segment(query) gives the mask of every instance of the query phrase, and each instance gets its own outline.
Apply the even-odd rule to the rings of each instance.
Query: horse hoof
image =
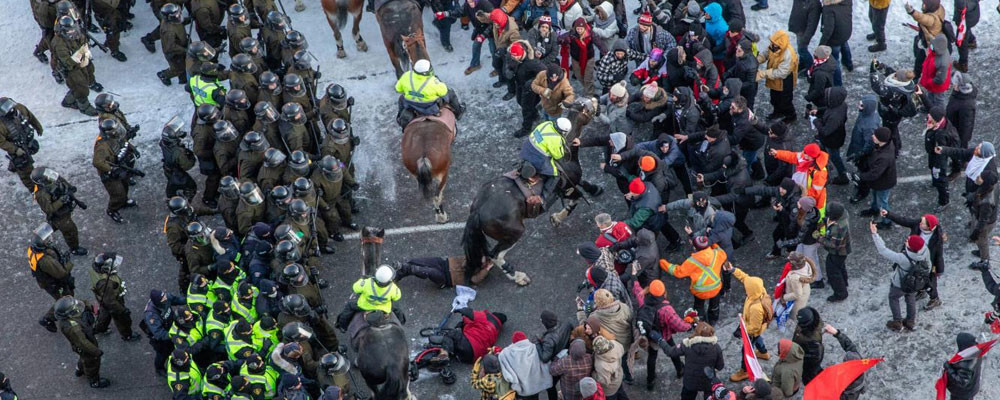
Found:
[[[358,51],[362,52],[366,52],[368,51],[368,47],[365,41],[359,41],[357,44]]]
[[[559,214],[552,214],[549,219],[550,223],[555,227],[557,227],[561,225],[563,221],[564,220],[557,215]]]
[[[345,51],[341,49],[339,49],[336,54],[337,58],[342,58],[340,59],[346,58],[347,55]]]
[[[445,224],[448,220],[448,216],[446,212],[442,211],[442,212],[436,214],[435,217],[435,221],[440,224]]]

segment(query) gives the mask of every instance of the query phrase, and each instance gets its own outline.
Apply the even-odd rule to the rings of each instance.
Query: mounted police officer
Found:
[[[34,161],[32,155],[39,151],[39,145],[34,135],[42,136],[43,130],[42,125],[31,111],[26,107],[7,97],[0,97],[0,148],[7,153],[8,163],[8,170],[16,173],[25,187],[30,191],[35,187],[30,178]]]
[[[550,204],[558,181],[557,177],[559,172],[557,161],[563,158],[567,147],[564,137],[572,128],[572,124],[568,118],[560,118],[555,121],[545,121],[538,125],[525,139],[521,148],[520,156],[524,162],[521,172],[522,177],[529,179],[534,175],[540,176],[543,181],[543,192],[541,197],[537,196],[529,196],[528,203]],[[531,168],[526,169],[534,170],[534,174],[524,171],[529,164]]]
[[[430,62],[425,59],[417,60],[412,70],[404,73],[397,81],[395,89],[400,95],[397,121],[403,128],[413,119],[420,116],[439,114],[442,103],[448,105],[455,114],[456,119],[459,119],[464,109],[459,102],[457,95],[434,75]]]
[[[87,250],[79,245],[79,238],[78,229],[72,218],[72,212],[79,205],[84,204],[75,198],[76,187],[70,184],[53,169],[45,167],[37,167],[31,174],[31,178],[34,183],[33,196],[52,228],[63,233],[64,238],[74,255],[87,255]]]
[[[54,245],[52,236],[54,232],[51,226],[47,223],[43,223],[34,230],[27,252],[28,261],[32,275],[35,279],[38,286],[53,298],[57,300],[64,296],[73,296],[75,287],[75,281],[71,274],[73,265],[69,259],[69,253],[60,253]],[[39,324],[51,332],[57,332],[53,308],[50,307],[44,316],[39,320]]]
[[[395,314],[401,324],[405,324],[405,316],[400,308],[396,307],[394,303],[401,298],[401,292],[394,282],[395,273],[391,266],[381,265],[376,271],[374,276],[362,278],[355,282],[352,287],[354,294],[338,317],[337,325],[342,331],[346,331],[357,312],[366,312],[379,311],[386,315]]]

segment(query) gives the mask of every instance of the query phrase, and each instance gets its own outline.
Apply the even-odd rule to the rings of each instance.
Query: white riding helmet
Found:
[[[378,267],[376,271],[374,276],[376,283],[381,286],[385,286],[392,282],[395,276],[395,272],[392,267],[387,265],[383,265]]]
[[[413,69],[414,72],[421,75],[426,75],[431,72],[431,65],[429,61],[425,59],[420,59],[415,62]]]
[[[558,118],[555,124],[556,129],[562,133],[568,133],[572,128],[572,124],[570,120],[564,117],[560,117],[562,118]]]

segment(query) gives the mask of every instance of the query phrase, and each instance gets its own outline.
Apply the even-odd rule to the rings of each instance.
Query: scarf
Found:
[[[816,58],[813,58],[813,64],[808,70],[807,74],[809,78],[813,78],[814,69],[820,65],[826,62],[829,58],[820,59]]]
[[[990,157],[984,158],[977,156],[973,156],[967,165],[965,172],[965,175],[970,179],[974,181],[978,179],[984,170],[987,165],[993,158],[992,156]]]

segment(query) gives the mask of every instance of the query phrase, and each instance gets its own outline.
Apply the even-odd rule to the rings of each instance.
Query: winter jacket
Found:
[[[765,80],[765,86],[770,89],[778,91],[787,90],[793,90],[797,82],[798,56],[794,48],[791,44],[787,31],[780,30],[771,35],[770,42],[778,47],[777,51],[772,52],[769,45],[759,52],[757,59],[758,63],[767,64],[762,73]],[[784,84],[786,79],[790,74],[792,78],[792,88],[784,88]]]
[[[541,5],[538,5],[535,0],[526,0],[521,2],[511,15],[518,20],[523,22],[522,26],[535,26],[539,17],[547,15],[554,19],[558,17],[558,8],[556,0],[544,0]]]
[[[709,48],[704,48],[695,54],[694,61],[701,67],[696,68],[698,77],[697,85],[694,87],[697,92],[695,97],[700,97],[700,85],[708,86],[709,90],[718,89],[722,84],[717,68],[714,63],[714,56]]]
[[[822,9],[821,18],[822,22],[820,44],[835,47],[844,45],[851,36],[852,30],[852,12],[853,0],[822,0]]]
[[[737,267],[733,272],[733,276],[743,283],[746,294],[742,311],[743,319],[746,327],[747,333],[750,337],[758,337],[762,335],[766,329],[773,316],[772,302],[770,297],[767,293],[762,278],[749,275]]]
[[[547,363],[541,361],[535,345],[527,340],[522,340],[503,349],[498,356],[501,367],[501,372],[505,381],[509,382],[511,387],[520,396],[525,397],[539,393],[553,386],[552,377],[549,372]]]
[[[931,46],[927,51],[927,55],[923,63],[922,73],[919,84],[932,93],[945,93],[950,87],[952,61],[947,45],[947,38],[942,34],[938,34],[931,42]]]
[[[802,378],[803,358],[805,353],[802,347],[798,344],[793,342],[789,350],[775,365],[771,377],[772,399],[782,400],[795,398],[796,394],[802,389]]]
[[[930,262],[929,253],[926,246],[922,247],[919,251],[915,252],[904,248],[902,252],[896,252],[886,248],[885,243],[879,234],[877,233],[871,235],[879,255],[894,263],[894,271],[891,280],[891,286],[898,288],[902,288],[902,278],[909,273],[912,268],[911,262],[925,261]]]
[[[977,203],[981,201],[991,201],[993,189],[998,181],[997,162],[996,156],[987,163],[981,174],[982,184],[978,184],[967,176],[965,180],[965,193],[972,194],[967,200],[972,203]],[[943,147],[940,156],[954,158],[966,163],[974,157],[974,148],[963,149],[961,148]]]
[[[592,33],[595,39],[597,47],[600,49],[602,54],[607,54],[612,43],[618,39],[618,26],[615,13],[614,14],[613,5],[609,2],[605,1],[598,5],[596,10],[592,27]],[[598,10],[604,14],[607,18],[601,18]]]
[[[771,149],[782,151],[791,151],[791,144],[787,137],[784,136],[775,138],[768,136],[766,144],[763,153],[764,165],[767,175],[764,182],[769,186],[778,186],[785,177],[791,178],[794,171],[794,166],[778,159],[770,154]]]
[[[668,79],[668,85],[663,89],[670,90],[679,87],[692,87],[697,76],[697,71],[691,66],[679,62],[680,53],[686,51],[682,48],[676,47],[667,50],[665,54]],[[686,62],[691,60],[691,54],[686,53]]]
[[[543,363],[548,363],[562,350],[567,348],[573,327],[569,322],[563,321],[559,321],[556,326],[546,331],[536,345],[538,356]]]
[[[692,89],[688,87],[675,88],[674,95],[678,98],[674,103],[674,112],[671,119],[668,116],[668,120],[673,120],[674,124],[673,132],[676,134],[688,135],[689,136],[704,131],[704,127],[700,124],[701,118],[701,111],[696,102]]]
[[[634,130],[634,126],[632,122],[626,115],[629,101],[628,96],[623,97],[617,102],[611,102],[610,94],[605,94],[600,97],[598,101],[600,112],[597,118],[608,125],[608,132],[622,132],[631,135]]]
[[[705,30],[713,45],[713,49],[725,43],[725,38],[729,28],[727,21],[723,18],[722,6],[717,2],[712,2],[704,7],[704,11],[710,18],[705,21]],[[725,56],[720,52],[714,54],[720,56]]]
[[[667,204],[667,211],[673,211],[686,210],[686,219],[688,224],[692,229],[695,236],[708,234],[710,243],[717,244],[728,254],[733,253],[732,240],[732,231],[735,220],[734,214],[725,210],[717,209],[720,204],[716,199],[710,197],[710,203],[703,212],[698,212],[692,205],[692,199],[682,198]]]
[[[733,120],[733,128],[732,141],[736,143],[742,151],[756,151],[763,147],[765,142],[768,128],[763,120],[759,119],[751,121],[749,117],[751,111],[747,109],[740,113],[731,115]]]
[[[589,24],[585,24],[584,28],[586,32],[583,38],[573,29],[566,37],[568,45],[569,54],[574,63],[585,69],[587,65],[590,61],[596,61],[598,56],[595,44],[595,38],[592,33],[591,28]],[[569,60],[562,59],[564,66],[568,66]]]
[[[553,31],[550,32],[548,37],[543,37],[539,31],[537,25],[529,31],[524,39],[530,43],[536,53],[534,57],[545,65],[552,64],[558,64],[559,48],[557,34]]]
[[[794,33],[801,40],[811,40],[816,31],[819,26],[823,7],[821,1],[817,0],[793,0],[792,8],[789,16],[788,31]],[[850,18],[846,22],[851,23]]]
[[[557,26],[564,31],[573,31],[573,23],[579,18],[584,18],[589,21],[592,18],[586,18],[582,4],[577,0],[568,0],[566,6],[562,6],[557,4],[559,8],[559,16],[553,16],[553,27]]]
[[[807,75],[808,82],[810,83],[809,89],[804,98],[806,100],[821,108],[826,107],[825,90],[834,86],[834,78],[837,68],[837,60],[831,56],[821,63],[814,62],[813,66],[809,68]]]
[[[816,280],[819,266],[811,259],[806,257],[802,268],[790,270],[785,278],[785,291],[782,300],[785,303],[795,301],[789,318],[794,319],[800,310],[808,305],[811,292],[811,288],[810,284]]]
[[[689,391],[711,391],[712,381],[706,376],[704,371],[705,367],[710,367],[717,371],[725,368],[724,358],[721,347],[717,344],[718,340],[716,336],[707,337],[703,336],[693,336],[683,340],[680,345],[671,348],[667,351],[670,357],[684,356],[684,364],[682,386]]]
[[[958,145],[958,139],[957,132],[951,123],[945,120],[942,126],[932,129],[926,129],[924,132],[924,147],[928,157],[928,168],[932,169],[932,175],[943,174],[948,165],[948,157],[956,157],[956,154],[946,151],[942,151],[940,155],[934,152],[935,147],[941,147],[946,149]]]
[[[838,219],[832,222],[828,216],[825,235],[818,237],[818,242],[827,250],[828,254],[843,256],[848,256],[851,252],[850,230],[849,213],[845,213]]]
[[[882,126],[882,121],[877,111],[880,107],[877,95],[869,94],[862,97],[861,103],[862,105],[854,124],[847,151],[847,157],[860,156],[865,149],[873,146],[872,135],[877,128]]]
[[[967,28],[974,28],[978,23],[980,18],[979,1],[977,0],[955,0],[954,3],[953,20],[956,27],[958,26],[962,18],[962,10],[965,9],[965,20]]]
[[[976,111],[976,101],[978,93],[978,88],[974,87],[969,93],[964,93],[958,90],[953,90],[949,98],[946,109],[946,116],[948,120],[956,129],[961,147],[966,147],[972,138],[975,125]]]
[[[621,344],[623,348],[630,348],[633,339],[632,316],[632,311],[630,307],[616,300],[610,306],[595,309],[590,315],[596,317],[600,320],[602,329],[606,329],[614,335],[614,340]]]
[[[842,87],[832,87],[825,90],[825,96],[826,110],[817,118],[813,122],[817,132],[817,136],[821,144],[826,148],[839,150],[844,144],[846,139],[847,105],[845,102],[847,95],[846,90]]]
[[[655,83],[661,88],[666,87],[668,75],[666,62],[662,61],[654,67],[650,67],[651,58],[647,58],[629,75],[629,83],[635,86],[643,86],[649,84]]]
[[[472,318],[464,314],[463,318],[462,333],[471,345],[475,358],[479,358],[486,354],[489,349],[495,344],[499,336],[499,328],[491,322],[491,320],[499,322],[488,310],[476,310],[471,312]],[[503,328],[501,323],[500,328]]]
[[[690,292],[697,298],[705,300],[713,298],[721,291],[722,283],[721,278],[722,272],[721,267],[727,259],[727,255],[718,244],[712,244],[710,247],[694,252],[681,265],[673,264],[665,260],[660,260],[660,267],[669,274],[677,278],[690,278]]]
[[[611,49],[598,60],[595,67],[595,79],[605,88],[609,88],[616,83],[625,79],[629,74],[629,69],[628,65],[629,61],[642,62],[645,58],[646,54],[631,49],[627,47],[624,40],[620,39],[616,39],[611,46]],[[615,51],[623,51],[627,54],[622,59],[618,59],[614,54]]]
[[[928,249],[931,263],[931,271],[938,274],[944,273],[945,267],[943,251],[944,239],[944,233],[943,228],[939,223],[935,228],[930,235],[929,239],[925,241],[925,247]],[[911,235],[918,235],[925,236],[920,227],[921,218],[909,218],[890,212],[885,217],[896,224],[909,229]]]
[[[640,280],[645,279],[649,280],[658,279],[661,275],[658,266],[658,262],[660,255],[658,247],[656,243],[656,233],[647,229],[640,229],[636,234],[610,247],[617,251],[623,249],[633,249],[635,254],[636,259],[642,270],[639,272]]]
[[[668,112],[671,108],[667,101],[667,94],[663,88],[658,88],[653,98],[649,102],[644,101],[641,91],[637,91],[630,96],[626,112],[626,117],[636,123],[642,123],[649,122],[655,117],[661,114]],[[663,130],[665,123],[661,122],[659,128]],[[658,124],[654,124],[654,131],[659,130],[657,125]]]
[[[961,400],[973,400],[980,390],[983,357],[974,357],[974,358],[953,363],[944,362],[944,370],[947,377],[947,391],[951,394],[950,399]]]
[[[595,241],[595,246],[599,248],[604,247],[608,247],[625,240],[632,236],[632,230],[624,222],[618,221],[606,230],[602,230],[600,234]]]
[[[747,168],[746,161],[739,152],[734,151],[729,155],[730,163],[717,170],[703,173],[704,181],[706,185],[712,185],[723,184],[726,193],[714,198],[726,209],[733,209],[735,202],[742,202],[747,199],[742,197],[742,192],[751,182]]]
[[[495,7],[489,0],[476,0],[471,8],[467,2],[462,2],[462,11],[465,17],[471,22],[472,26],[470,40],[474,40],[479,35],[488,36],[492,25],[489,21],[482,21],[476,17],[476,13],[484,13],[488,16]]]
[[[791,177],[795,179],[802,174],[802,181],[797,181],[800,187],[806,189],[804,194],[815,199],[817,208],[825,208],[827,195],[826,186],[828,175],[827,169],[829,161],[829,154],[825,152],[821,151],[819,156],[808,166],[802,159],[802,152],[782,151],[778,150],[774,156],[776,159],[794,165],[795,171]],[[810,176],[812,181],[808,185],[805,183],[810,181]]]
[[[811,379],[817,375],[822,371],[822,362],[825,352],[823,343],[824,323],[816,311],[811,308],[814,312],[815,317],[812,323],[808,325],[797,324],[793,338],[793,342],[801,346],[804,352],[803,361],[803,376]]]
[[[708,142],[705,138],[704,131],[699,133],[690,135],[685,143],[688,148],[688,152],[691,157],[689,160],[689,167],[698,173],[702,173],[717,170],[721,168],[725,156],[729,154],[732,150],[731,143],[727,135],[720,136],[713,142]]]
[[[656,140],[643,142],[636,144],[636,151],[648,151],[658,158],[664,165],[668,166],[683,165],[685,161],[684,154],[678,146],[676,139],[672,136],[664,133],[659,135]],[[663,143],[668,143],[668,149],[666,153],[661,153],[660,148]],[[686,179],[686,177],[676,177],[679,179]]]
[[[501,29],[499,25],[495,23],[492,24],[492,32],[496,47],[499,49],[507,49],[512,43],[521,39],[521,36],[519,28],[515,20],[508,16],[507,18],[506,25]]]
[[[588,377],[593,369],[593,354],[586,353],[579,359],[573,359],[571,355],[567,355],[550,363],[549,367],[549,371],[552,376],[559,379],[559,386],[564,400],[579,400],[583,398],[579,388],[579,381],[586,377]]]
[[[556,117],[561,116],[563,110],[562,103],[572,103],[575,98],[572,86],[570,85],[569,80],[565,73],[558,83],[550,89],[548,85],[549,83],[546,71],[540,71],[531,84],[532,91],[541,96],[541,103],[542,107],[549,116]],[[547,98],[545,92],[548,88],[551,92]]]
[[[639,30],[639,25],[634,25],[627,33],[625,40],[629,48],[645,55],[649,54],[653,48],[659,48],[665,52],[672,48],[676,47],[676,40],[665,30],[656,25],[652,26],[651,32],[647,35],[643,35]]]
[[[737,78],[729,78],[724,81],[723,85],[718,88],[710,90],[707,94],[712,99],[717,99],[718,103],[713,105],[709,102],[702,102],[702,107],[707,107],[714,114],[714,124],[717,124],[720,129],[725,130],[731,138],[733,135],[733,117],[730,113],[730,107],[734,99],[739,96],[742,89],[742,82]],[[763,145],[763,137],[760,144]],[[740,140],[733,140],[738,143]],[[706,124],[712,124],[706,121]]]
[[[617,394],[622,384],[624,371],[621,361],[625,353],[625,347],[616,341],[610,340],[611,349],[604,353],[598,354],[595,350],[594,359],[594,371],[592,376],[604,389],[606,393]]]
[[[866,161],[866,169],[859,171],[859,176],[862,182],[872,190],[885,190],[893,188],[897,182],[897,172],[895,151],[895,147],[891,141],[874,149]]]
[[[663,204],[658,190],[652,185],[646,185],[645,190],[642,194],[632,200],[629,206],[629,218],[624,221],[632,230],[638,230],[644,228],[654,231],[659,231],[666,219],[666,215],[658,211],[659,206]]]
[[[931,43],[935,36],[942,33],[943,25],[945,18],[945,9],[939,4],[935,10],[927,13],[915,9],[910,15],[917,23],[923,36],[924,43]]]
[[[895,80],[893,74],[895,70],[883,64],[876,66],[872,63],[869,70],[869,80],[872,90],[879,96],[878,111],[885,126],[895,126],[904,118],[908,118],[917,115],[917,109],[913,94],[915,87],[915,83],[911,81],[905,83]]]

